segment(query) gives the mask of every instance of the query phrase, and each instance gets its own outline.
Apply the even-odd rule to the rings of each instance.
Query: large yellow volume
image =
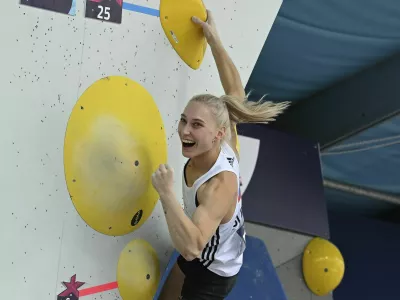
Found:
[[[194,23],[191,19],[194,15],[203,21],[206,21],[207,17],[207,12],[202,0],[160,0],[160,21],[165,34],[172,46],[183,61],[190,67],[195,70],[199,68],[203,60],[205,51],[207,47],[207,43],[202,28]]]
[[[165,163],[167,158],[167,148],[166,137],[161,116],[153,99],[146,89],[139,84],[125,77],[116,76],[101,79],[88,88],[77,102],[71,113],[66,132],[64,150],[64,162],[66,182],[73,203],[77,211],[87,224],[97,231],[107,235],[123,235],[133,231],[141,226],[151,214],[158,199],[158,195],[151,183],[151,175],[161,163]]]

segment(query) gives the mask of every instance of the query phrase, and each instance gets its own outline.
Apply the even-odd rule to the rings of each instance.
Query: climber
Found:
[[[184,210],[180,205],[173,190],[174,174],[173,169],[167,164],[161,164],[152,177],[152,182],[160,197],[173,245],[180,254],[164,285],[159,300],[176,300],[224,299],[234,287],[243,262],[243,254],[246,243],[240,188],[239,154],[236,147],[237,141],[236,123],[268,123],[285,110],[288,104],[286,102],[278,104],[261,100],[257,102],[248,101],[238,71],[225,49],[217,32],[212,13],[207,10],[207,21],[203,22],[197,16],[191,19],[197,26],[201,26],[214,58],[225,94],[220,97],[208,94],[197,95],[190,99],[181,116],[178,128],[179,137],[182,144],[182,155],[188,159],[183,169],[183,194]]]

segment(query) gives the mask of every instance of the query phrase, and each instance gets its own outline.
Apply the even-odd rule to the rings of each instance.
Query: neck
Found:
[[[221,150],[220,144],[219,144],[214,147],[208,151],[198,156],[191,158],[191,163],[193,167],[197,170],[204,172],[207,172],[215,163],[218,158],[219,155]]]

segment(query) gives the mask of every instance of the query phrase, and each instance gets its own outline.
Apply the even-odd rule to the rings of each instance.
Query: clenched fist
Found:
[[[166,164],[161,164],[157,170],[153,173],[152,178],[152,182],[153,186],[161,197],[164,195],[169,195],[167,194],[173,193],[174,173],[174,171],[171,167]]]

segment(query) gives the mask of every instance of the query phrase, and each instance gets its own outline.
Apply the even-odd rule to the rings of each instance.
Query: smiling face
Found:
[[[217,145],[218,140],[222,139],[224,135],[224,130],[217,128],[217,123],[210,109],[205,104],[194,101],[190,101],[181,116],[178,128],[179,137],[182,143],[182,153],[184,157],[191,158],[200,155],[210,150]]]

